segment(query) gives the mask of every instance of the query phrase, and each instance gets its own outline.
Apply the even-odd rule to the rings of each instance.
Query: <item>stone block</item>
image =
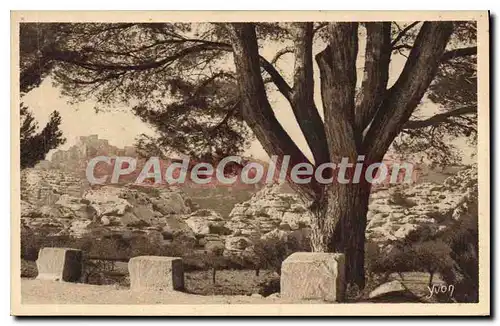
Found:
[[[134,257],[129,260],[128,267],[130,278],[130,287],[132,290],[147,289],[178,290],[184,289],[184,276],[183,263],[181,258],[175,257],[147,256],[137,256],[139,257]]]
[[[344,301],[345,291],[345,255],[336,253],[322,253],[298,252],[291,255],[282,263],[281,272],[281,297],[294,300],[321,300],[329,302],[340,302]]]
[[[82,274],[82,251],[77,249],[67,248],[59,248],[48,247],[40,249],[37,261],[36,260],[38,272],[37,279],[58,281],[75,282],[79,281]]]

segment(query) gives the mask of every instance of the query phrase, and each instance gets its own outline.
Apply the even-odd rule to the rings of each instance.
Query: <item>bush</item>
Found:
[[[307,251],[311,251],[310,242],[310,230],[306,229],[302,229],[293,232],[284,237],[281,237],[277,234],[273,235],[269,235],[265,238],[258,239],[253,241],[253,261],[256,271],[263,269],[269,269],[274,271],[279,275],[281,272],[281,264],[288,256],[295,252]]]
[[[280,278],[275,276],[267,279],[263,281],[258,284],[258,293],[264,297],[266,297],[274,293],[279,293],[280,291]]]
[[[21,262],[21,277],[31,278],[35,278],[38,274],[36,263],[33,261],[29,261],[22,259]]]
[[[479,284],[478,237],[478,222],[477,201],[469,204],[469,210],[454,224],[449,227],[444,233],[443,238],[448,244],[451,249],[450,256],[455,263],[454,268],[441,274],[446,283],[455,285],[455,289],[453,297],[458,302],[478,302],[479,298]]]
[[[419,242],[411,244],[403,242],[395,245],[390,249],[384,252],[380,250],[374,256],[371,252],[367,266],[369,273],[373,279],[376,275],[380,277],[380,282],[384,282],[388,280],[390,274],[397,273],[403,278],[403,273],[408,272],[425,272],[429,273],[429,278],[428,283],[431,287],[435,272],[444,273],[450,270],[453,265],[450,255],[451,250],[447,244],[441,240],[428,240],[430,241]]]
[[[278,274],[282,273],[281,272],[281,265],[284,260],[292,253],[288,248],[287,243],[281,239],[277,237],[273,236],[265,239],[260,239],[254,242],[253,250],[255,258],[255,267],[257,271],[261,269],[269,269],[274,271]]]

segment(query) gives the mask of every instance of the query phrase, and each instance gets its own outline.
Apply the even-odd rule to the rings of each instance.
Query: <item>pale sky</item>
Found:
[[[153,135],[155,130],[132,114],[130,108],[123,107],[109,108],[96,113],[94,109],[95,103],[92,99],[75,104],[70,104],[67,98],[62,97],[58,88],[53,87],[50,78],[46,78],[40,86],[24,96],[22,100],[32,111],[40,126],[45,125],[51,112],[55,110],[59,111],[62,117],[61,130],[68,141],[58,149],[66,149],[75,144],[79,137],[93,134],[97,134],[100,138],[109,140],[110,144],[121,148],[127,145],[133,145],[136,137],[142,133]],[[276,116],[284,128],[307,156],[311,157],[310,151],[295,119],[288,103],[278,91],[271,91],[268,95]],[[404,65],[406,58],[400,55],[393,55],[391,60],[389,86],[395,82]],[[268,156],[258,142],[254,141],[245,154],[263,160],[267,160]],[[363,77],[362,70],[364,58],[364,38],[361,34],[357,65],[358,69],[358,86],[360,85]],[[420,115],[422,118],[432,115],[440,108],[428,100],[424,100],[420,107]],[[282,72],[291,73],[293,68],[293,54],[286,55],[280,61],[278,67]],[[476,149],[466,145],[464,140],[459,140],[455,142],[464,153],[463,163],[467,164],[471,162],[470,156]],[[322,111],[318,69],[315,63],[315,101],[322,116]],[[270,60],[283,44],[266,46],[261,50],[261,55]]]

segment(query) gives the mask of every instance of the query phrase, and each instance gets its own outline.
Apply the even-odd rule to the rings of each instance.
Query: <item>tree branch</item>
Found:
[[[453,59],[459,57],[469,56],[476,55],[477,53],[477,49],[476,45],[471,47],[461,48],[452,50],[445,52],[441,58],[442,63]]]
[[[107,64],[87,62],[84,54],[73,51],[54,51],[45,53],[46,56],[54,60],[71,64],[76,65],[82,68],[100,73],[104,71],[143,71],[162,67],[189,54],[205,51],[212,51],[217,50],[231,52],[233,51],[232,46],[227,43],[210,41],[198,39],[184,39],[180,40],[171,40],[165,43],[170,43],[197,42],[198,44],[182,49],[172,55],[156,61],[144,62],[137,64]],[[291,92],[291,88],[281,75],[272,64],[263,57],[259,55],[260,63],[262,67],[270,76],[274,84],[287,100],[290,100]],[[120,75],[114,74],[110,74],[107,76],[88,81],[79,80],[80,84],[91,84],[98,81],[100,82],[106,79],[110,80],[115,78]],[[146,49],[150,47],[149,45],[142,49]],[[122,56],[125,52],[119,52]],[[138,51],[135,48],[133,51]]]
[[[420,30],[401,74],[396,82],[388,92],[377,113],[365,137],[363,146],[369,149],[368,160],[373,161],[380,161],[394,139],[401,131],[403,126],[410,118],[435,75],[441,58],[453,30],[453,22],[425,22]]]
[[[313,31],[313,35],[321,29],[329,25],[328,24],[327,22],[321,22],[319,23],[314,27]]]
[[[295,52],[295,48],[293,47],[286,47],[277,52],[273,58],[270,63],[274,65],[282,56],[289,53],[293,53]]]
[[[448,118],[453,117],[461,116],[463,115],[477,113],[477,106],[473,105],[474,106],[466,106],[446,112],[437,114],[433,116],[423,120],[411,120],[404,124],[403,129],[407,130],[410,129],[418,129],[438,125],[442,123],[449,122]]]
[[[325,129],[331,160],[337,163],[341,157],[347,157],[355,162],[357,155],[353,120],[355,104],[354,102],[356,81],[356,61],[358,46],[357,30],[358,28],[358,23],[335,23],[328,26],[331,37],[329,45],[315,57],[320,70],[321,93],[325,118]]]
[[[419,23],[421,22],[417,21],[410,24],[400,31],[396,37],[391,43],[391,46],[394,47],[408,32],[410,30],[414,27]]]
[[[386,90],[389,74],[389,67],[391,52],[390,33],[391,23],[376,23],[366,23],[367,35],[367,41],[365,55],[364,77],[357,101],[355,116],[355,124],[356,132],[361,134],[366,127],[371,121],[379,106],[382,101]]]
[[[315,105],[314,100],[313,58],[312,57],[313,23],[294,23],[292,29],[292,33],[294,37],[295,57],[292,95],[290,103],[295,117],[312,153],[317,166],[330,160],[328,146],[323,122]]]
[[[242,115],[245,121],[252,130],[263,147],[270,156],[277,155],[278,159],[278,166],[281,165],[285,156],[289,156],[291,166],[301,163],[310,163],[308,159],[293,141],[276,118],[267,97],[264,84],[260,70],[258,47],[254,24],[249,23],[233,23],[230,28],[234,59],[236,64],[236,68],[242,108]],[[289,183],[293,188],[310,199],[314,199],[321,190],[319,186],[313,179],[311,183],[298,185],[294,182]]]

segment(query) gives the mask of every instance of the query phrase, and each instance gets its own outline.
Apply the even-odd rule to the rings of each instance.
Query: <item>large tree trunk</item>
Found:
[[[366,218],[371,187],[365,183],[358,184],[334,184],[328,191],[322,203],[312,208],[313,212],[311,243],[313,251],[318,252],[339,252],[345,254],[346,262],[346,280],[347,284],[356,284],[361,290],[365,286],[364,261]]]
[[[242,108],[241,115],[269,155],[278,155],[278,160],[290,154],[290,166],[310,161],[282,127],[275,116],[268,99],[261,73],[261,63],[266,67],[280,91],[290,103],[295,116],[313,154],[316,166],[327,161],[337,164],[345,157],[352,163],[356,162],[359,155],[365,155],[364,162],[380,162],[389,146],[408,120],[427,89],[435,74],[452,30],[452,22],[425,22],[422,27],[400,77],[390,89],[386,91],[391,50],[390,37],[390,23],[373,23],[367,25],[367,36],[365,76],[359,101],[356,105],[356,62],[358,51],[358,23],[332,23],[328,25],[328,46],[316,56],[320,74],[321,93],[324,115],[323,132],[321,128],[321,120],[315,109],[313,94],[314,86],[311,61],[313,32],[311,24],[293,24],[293,30],[295,50],[294,84],[291,88],[283,78],[277,77],[273,66],[260,59],[255,28],[252,23],[236,23],[228,26],[231,38]],[[310,184],[290,184],[297,192],[313,202],[312,245],[314,251],[325,252],[343,252],[346,256],[346,277],[348,283],[364,288],[364,240],[370,185],[364,184],[332,184],[324,187],[313,178]]]

